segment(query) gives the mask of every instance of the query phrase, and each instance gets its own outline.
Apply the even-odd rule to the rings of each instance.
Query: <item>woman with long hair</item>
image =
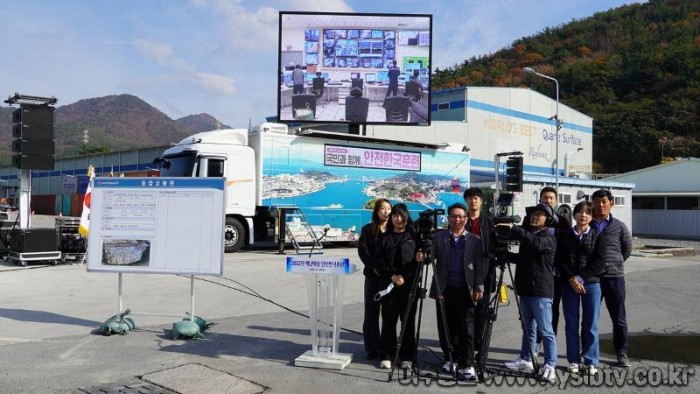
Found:
[[[381,288],[386,288],[390,284],[394,285],[393,290],[381,298],[381,306],[382,326],[380,340],[380,368],[390,369],[395,356],[397,341],[397,323],[400,317],[405,331],[398,356],[401,362],[401,368],[410,368],[415,357],[415,321],[416,307],[415,298],[410,310],[409,315],[405,318],[404,313],[407,308],[411,289],[417,265],[415,258],[417,250],[417,243],[412,219],[405,204],[399,203],[392,208],[387,230],[379,239],[380,261],[378,266]]]
[[[380,310],[380,303],[374,300],[375,295],[380,289],[380,277],[377,268],[379,261],[379,255],[378,242],[380,235],[386,231],[392,207],[389,201],[384,198],[375,199],[371,222],[362,227],[358,244],[358,254],[364,265],[363,273],[365,277],[364,288],[364,312],[363,333],[366,358],[372,360],[376,359],[379,355],[380,328],[379,324]]]

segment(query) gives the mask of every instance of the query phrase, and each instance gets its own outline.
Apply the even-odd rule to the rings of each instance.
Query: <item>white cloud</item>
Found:
[[[150,83],[172,83],[173,78],[182,80],[181,82],[188,83],[198,88],[208,92],[233,96],[236,91],[236,82],[233,78],[226,76],[198,70],[195,66],[180,58],[175,56],[173,48],[171,44],[145,39],[138,39],[134,41],[134,46],[138,52],[148,59],[156,61],[159,65],[170,69],[175,72],[175,76],[166,77],[162,75],[154,78],[144,78],[137,84]]]
[[[206,89],[220,92],[227,95],[232,96],[236,94],[235,81],[233,78],[225,76],[207,73],[200,72],[195,74],[197,85]]]
[[[284,11],[299,11],[322,12],[354,12],[353,8],[344,0],[326,0],[322,1],[312,0],[286,0],[280,2],[285,5]]]
[[[222,0],[191,0],[192,4],[198,7],[211,9],[215,14],[219,16],[217,22],[218,28],[227,39],[227,44],[237,49],[256,51],[266,51],[274,44],[277,37],[278,13],[276,9],[264,6],[254,11],[247,10],[240,1]],[[214,25],[207,28],[214,28]]]
[[[134,46],[137,50],[140,53],[147,58],[155,61],[162,66],[166,66],[170,62],[173,52],[172,45],[145,39],[139,39],[134,41]]]
[[[279,11],[314,11],[337,12],[353,12],[352,8],[344,0],[331,0],[317,1],[313,0],[279,1],[280,9],[267,6],[263,6],[257,9],[249,10],[244,7],[241,1],[219,0],[190,0],[196,7],[205,7],[210,8],[223,17],[219,22],[219,27],[228,40],[226,44],[234,49],[255,52],[264,52],[276,50],[278,35]]]

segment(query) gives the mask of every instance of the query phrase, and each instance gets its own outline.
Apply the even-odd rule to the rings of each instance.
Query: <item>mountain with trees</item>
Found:
[[[523,73],[523,67],[532,67],[540,73],[558,78],[561,102],[593,118],[593,151],[594,173],[625,172],[657,164],[664,159],[675,157],[700,157],[700,0],[651,0],[646,3],[627,5],[552,28],[546,28],[538,34],[517,40],[509,47],[488,55],[474,57],[459,64],[442,70],[436,69],[432,81],[433,90],[466,86],[527,87],[555,98],[555,86],[552,82]]]
[[[223,127],[227,127],[210,115],[206,114],[193,115],[174,120],[136,96],[125,94],[80,100],[72,104],[57,107],[55,113],[56,158],[70,157],[94,153],[167,145],[181,140],[187,136],[199,132]],[[10,165],[12,156],[11,145],[12,112],[18,107],[0,107],[0,140],[9,142],[0,146],[0,165]]]
[[[176,120],[177,123],[186,129],[194,133],[202,132],[220,129],[230,128],[232,127],[222,123],[211,115],[202,112],[201,114],[185,116]]]

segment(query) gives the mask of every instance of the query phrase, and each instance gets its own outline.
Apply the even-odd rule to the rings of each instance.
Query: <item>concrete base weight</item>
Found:
[[[345,353],[338,353],[337,355],[329,357],[323,357],[318,355],[314,356],[313,351],[309,350],[295,359],[295,366],[302,367],[341,370],[351,363],[353,355]]]

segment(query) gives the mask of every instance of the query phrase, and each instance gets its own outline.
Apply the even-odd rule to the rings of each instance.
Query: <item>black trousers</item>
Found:
[[[385,98],[387,98],[391,95],[396,96],[398,95],[398,83],[394,84],[390,83],[388,86],[388,87]]]
[[[613,343],[617,355],[623,354],[628,355],[628,334],[625,303],[626,298],[625,277],[619,277],[617,278],[601,278],[600,282],[602,298],[605,302],[607,308],[613,325]]]
[[[562,294],[561,287],[562,281],[560,275],[556,275],[553,277],[554,289],[554,294],[552,308],[552,328],[555,335],[557,334],[557,328],[560,314],[561,306],[561,300]]]
[[[380,285],[381,279],[375,275],[365,276],[364,289],[364,316],[363,327],[364,345],[366,353],[379,351],[380,333],[380,324],[379,326],[380,317],[381,303],[373,299],[378,291],[383,290]]]
[[[484,293],[482,299],[477,304],[475,308],[474,327],[474,345],[475,351],[482,351],[484,333],[489,303],[497,290],[496,265],[490,262],[489,265],[487,274],[484,280]]]
[[[447,361],[449,351],[447,342],[444,333],[444,325],[446,320],[453,352],[452,353],[452,360],[458,364],[460,368],[470,367],[474,365],[474,313],[475,307],[468,287],[454,287],[446,286],[443,296],[446,317],[443,317],[440,311],[439,301],[436,300],[438,313],[438,331],[441,348]]]
[[[381,315],[382,319],[380,339],[380,355],[382,360],[393,360],[396,351],[397,341],[397,324],[400,318],[402,322],[402,327],[406,327],[399,354],[400,361],[413,361],[416,349],[415,332],[416,299],[413,303],[406,321],[404,321],[404,315],[409,301],[410,287],[410,282],[395,288],[388,294],[381,299]]]

